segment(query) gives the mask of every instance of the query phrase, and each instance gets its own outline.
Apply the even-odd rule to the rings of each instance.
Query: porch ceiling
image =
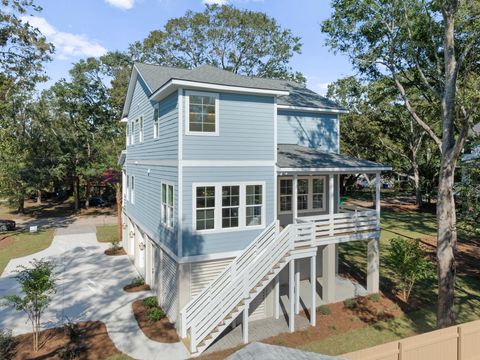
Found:
[[[298,145],[288,144],[278,144],[277,151],[277,167],[279,172],[322,172],[326,173],[330,172],[339,173],[371,173],[392,170],[390,166],[373,162],[368,160],[364,160],[353,157],[319,150]]]

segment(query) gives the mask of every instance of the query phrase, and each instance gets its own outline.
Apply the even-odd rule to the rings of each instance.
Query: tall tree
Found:
[[[480,96],[479,86],[480,6],[479,1],[457,0],[332,0],[333,15],[322,24],[322,29],[328,36],[327,43],[334,49],[348,54],[356,67],[369,79],[387,75],[394,83],[408,112],[435,143],[441,153],[441,161],[439,169],[437,207],[438,239],[437,248],[438,270],[438,299],[437,326],[444,327],[455,323],[454,300],[455,278],[455,255],[457,243],[456,217],[453,190],[455,167],[470,128],[477,113]],[[425,118],[416,106],[426,100],[432,108],[432,116]],[[437,132],[435,122],[441,123]],[[431,121],[435,114],[439,114],[435,121]],[[422,96],[419,100],[418,91]]]
[[[291,30],[282,28],[275,20],[264,13],[238,9],[230,6],[207,5],[203,12],[197,12],[187,11],[184,16],[172,19],[167,22],[163,29],[152,31],[146,39],[134,43],[130,46],[129,50],[134,60],[150,63],[188,68],[192,68],[205,64],[210,64],[239,74],[272,78],[293,79],[303,82],[306,80],[301,73],[294,72],[289,63],[294,54],[299,54],[301,50],[300,38],[292,34]]]

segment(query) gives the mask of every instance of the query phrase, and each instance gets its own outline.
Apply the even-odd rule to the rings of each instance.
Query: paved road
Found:
[[[68,319],[72,321],[99,320],[105,323],[110,336],[119,350],[137,359],[184,359],[188,357],[188,352],[182,343],[164,344],[149,340],[138,327],[131,309],[131,303],[135,300],[150,295],[145,293],[126,293],[121,289],[138,275],[127,256],[107,256],[102,253],[110,245],[97,242],[95,234],[95,223],[85,219],[73,222],[64,228],[58,229],[50,247],[35,254],[10,261],[0,278],[0,297],[20,291],[12,271],[19,265],[27,265],[32,259],[48,258],[57,264],[58,278],[57,292],[49,308],[43,316],[43,327],[59,327]],[[25,315],[8,308],[0,308],[0,328],[12,329],[15,334],[31,332],[30,326]]]

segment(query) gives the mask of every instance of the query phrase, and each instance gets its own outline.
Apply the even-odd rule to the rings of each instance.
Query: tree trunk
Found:
[[[41,197],[42,193],[41,190],[37,190],[37,199],[36,201],[37,205],[41,205]]]
[[[74,179],[74,190],[73,188],[74,196],[74,207],[75,211],[78,211],[80,207],[79,192],[79,179],[80,178],[76,177]]]
[[[119,183],[115,185],[116,191],[116,203],[117,211],[118,239],[121,244],[122,240],[122,187]]]
[[[25,192],[21,191],[18,196],[17,201],[17,212],[23,214],[25,211],[24,203],[25,197],[24,193]]]
[[[457,240],[456,219],[455,206],[453,193],[454,173],[455,162],[450,160],[447,154],[444,154],[441,167],[439,178],[437,205],[438,234],[437,247],[438,271],[438,293],[437,326],[441,328],[455,325],[454,298],[454,294],[456,271],[455,257]]]
[[[90,190],[91,189],[90,182],[88,179],[86,182],[86,195],[85,208],[88,209],[89,207]]]
[[[416,204],[419,209],[422,207],[423,203],[422,191],[420,181],[420,177],[419,168],[417,163],[415,159],[412,163],[413,169],[414,186],[415,190],[416,198]]]

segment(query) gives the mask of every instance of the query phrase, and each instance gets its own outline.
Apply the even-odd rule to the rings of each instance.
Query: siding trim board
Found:
[[[178,175],[177,179],[178,185],[177,195],[178,197],[178,212],[177,219],[178,229],[182,229],[183,217],[183,151],[183,123],[180,119],[178,122]],[[178,106],[178,118],[182,119],[184,115],[184,91],[182,87],[178,91],[178,98],[177,102]],[[181,258],[183,255],[183,244],[182,231],[178,231],[177,236],[177,244],[178,254]]]
[[[333,109],[314,107],[303,107],[299,106],[281,105],[282,104],[278,105],[278,109],[285,110],[295,111],[316,112],[323,113],[342,114],[346,114],[350,112],[347,110],[337,109]]]

